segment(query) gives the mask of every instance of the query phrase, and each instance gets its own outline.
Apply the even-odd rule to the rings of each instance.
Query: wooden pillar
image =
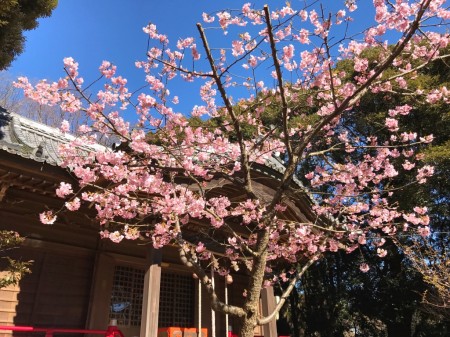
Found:
[[[261,295],[262,312],[263,316],[269,315],[275,309],[276,303],[274,294],[273,287],[262,288]],[[263,326],[264,337],[277,337],[276,319],[274,319],[267,324]]]
[[[161,273],[162,250],[151,247],[147,253],[146,270],[144,281],[143,303],[142,308],[141,324],[140,337],[157,337],[159,310],[160,291]]]

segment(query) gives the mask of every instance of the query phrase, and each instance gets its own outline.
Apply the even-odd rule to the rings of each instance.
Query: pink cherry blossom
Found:
[[[428,227],[420,227],[419,229],[418,227],[418,232],[422,237],[426,237],[430,235],[431,233],[430,228]]]
[[[99,69],[102,74],[103,75],[107,78],[110,78],[114,76],[116,71],[116,66],[111,64],[109,61],[103,61]]]
[[[366,263],[362,263],[360,266],[360,270],[365,273],[369,271],[370,268],[368,264]]]
[[[385,124],[387,127],[389,131],[393,132],[398,130],[399,129],[398,124],[398,120],[393,118],[386,118],[386,120]]]
[[[237,40],[232,42],[233,49],[232,50],[232,55],[236,57],[241,55],[245,52],[243,46],[244,45],[242,41]]]
[[[63,120],[61,123],[60,127],[60,131],[64,133],[69,132],[70,128],[70,125],[68,121],[67,120]]]
[[[386,250],[381,248],[377,248],[377,255],[382,258],[386,256],[387,255],[387,251]]]
[[[72,200],[65,203],[65,207],[69,210],[71,211],[75,211],[79,209],[81,205],[80,201],[81,200],[77,197]]]
[[[41,223],[46,224],[54,224],[57,218],[56,214],[55,216],[51,211],[47,211],[39,214],[39,216]]]
[[[200,242],[197,244],[196,251],[197,253],[201,253],[205,251],[206,249],[206,248],[202,242]]]
[[[75,60],[71,57],[63,58],[64,66],[70,77],[74,78],[78,76],[78,63],[74,61]]]
[[[211,23],[214,22],[215,18],[214,17],[207,14],[208,13],[203,13],[202,15],[203,21],[207,23]]]
[[[434,167],[433,167],[429,165],[425,165],[425,166],[421,168],[418,170],[417,179],[420,184],[421,184],[425,183],[427,179],[425,178],[431,177],[434,173]]]
[[[56,191],[57,196],[61,198],[65,198],[68,194],[69,195],[73,193],[72,185],[68,183],[62,182],[61,182],[59,187]]]
[[[431,143],[433,141],[434,137],[433,135],[428,135],[424,137],[420,137],[420,141],[424,143]]]
[[[117,243],[121,242],[123,240],[124,236],[125,235],[120,234],[120,232],[119,231],[116,231],[109,233],[109,238],[112,242]]]
[[[415,208],[414,206],[414,210],[413,208],[414,212],[415,212],[421,215],[425,215],[428,211],[427,207],[420,207],[416,206]]]
[[[410,170],[414,168],[415,167],[415,163],[412,163],[407,160],[405,160],[405,161],[402,165],[405,170]]]

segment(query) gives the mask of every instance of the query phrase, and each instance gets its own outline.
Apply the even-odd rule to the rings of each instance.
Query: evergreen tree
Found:
[[[53,10],[57,5],[58,0],[2,0],[0,8],[0,70],[6,69],[17,56],[23,51],[25,40],[23,33],[24,30],[32,30],[38,26],[38,18],[50,16]]]

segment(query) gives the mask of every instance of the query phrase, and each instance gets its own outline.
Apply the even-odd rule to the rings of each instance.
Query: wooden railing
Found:
[[[0,326],[0,330],[4,330],[16,332],[41,333],[45,333],[45,337],[53,337],[53,333],[69,333],[92,334],[96,334],[103,335],[106,337],[124,337],[123,333],[120,331],[116,325],[109,325],[107,329],[105,330],[78,329],[54,328],[50,328],[27,326]]]

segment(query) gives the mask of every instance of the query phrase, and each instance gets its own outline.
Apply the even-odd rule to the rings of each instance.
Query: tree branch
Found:
[[[257,198],[252,188],[250,169],[249,157],[247,151],[244,141],[244,137],[242,133],[241,127],[238,119],[234,112],[232,105],[228,97],[222,82],[216,68],[206,36],[202,26],[200,23],[197,23],[197,27],[200,34],[204,49],[207,55],[207,58],[212,71],[212,76],[217,86],[228,113],[232,121],[232,124],[236,133],[237,138],[241,153],[241,164],[244,175],[245,183],[245,188],[246,192],[250,197],[255,199]]]
[[[294,278],[290,281],[288,286],[281,296],[280,300],[275,308],[272,313],[265,317],[261,317],[257,319],[258,325],[263,325],[268,323],[274,319],[277,314],[281,309],[289,296],[295,287],[296,284],[311,265],[315,262],[318,255],[314,255],[301,269]]]
[[[268,5],[265,5],[264,8],[265,17],[272,55],[277,76],[278,86],[280,92],[280,96],[282,104],[282,118],[284,143],[286,147],[286,151],[290,162],[291,162],[293,158],[292,153],[292,149],[289,136],[288,125],[288,107],[286,98],[285,91],[280,64],[277,55],[276,45],[273,33]]]

